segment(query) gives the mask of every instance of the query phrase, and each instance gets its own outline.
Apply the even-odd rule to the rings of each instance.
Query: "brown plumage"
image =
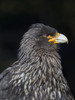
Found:
[[[57,30],[51,27],[47,26],[43,24],[33,24],[30,28],[24,35],[22,40],[21,43],[18,56],[18,60],[10,67],[0,74],[0,100],[74,100],[73,96],[71,94],[70,90],[64,77],[62,72],[62,68],[59,54],[57,53],[58,49],[58,43],[63,43],[68,41],[66,37],[63,35],[59,34]]]

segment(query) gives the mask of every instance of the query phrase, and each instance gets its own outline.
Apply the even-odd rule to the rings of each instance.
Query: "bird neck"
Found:
[[[61,67],[61,63],[59,57],[59,56],[57,53],[56,55],[50,56],[44,55],[40,57],[38,56],[34,58],[35,57],[28,59],[30,60],[26,61],[28,63],[26,67],[26,64],[22,65],[24,72],[25,76],[25,80],[23,81],[25,81],[24,85],[25,83],[24,88],[25,86],[24,90],[25,94],[29,95],[27,94],[30,93],[30,96],[32,92],[33,94],[35,97],[35,98],[39,98],[38,95],[40,95],[42,100],[43,97],[41,97],[45,95],[46,97],[46,91],[49,97],[51,95],[53,95],[53,91],[55,93],[54,96],[58,93],[59,98],[61,98],[61,92],[60,94],[61,89],[65,87],[66,86],[62,86],[64,81],[64,79],[61,69],[62,71]],[[50,97],[53,98],[52,96]]]
[[[26,61],[28,63],[29,61],[29,65],[27,65],[28,69],[28,73],[26,74],[31,73],[28,75],[31,75],[29,76],[33,78],[30,78],[32,82],[33,81],[35,77],[35,81],[38,80],[36,81],[40,81],[40,80],[44,82],[45,83],[46,82],[50,82],[52,79],[52,82],[55,77],[58,81],[59,80],[61,75],[62,75],[62,69],[60,59],[58,53],[57,55],[53,55],[52,57],[52,55],[50,56],[44,55],[40,57],[41,56],[33,57],[31,58]]]
[[[37,50],[40,52],[35,53],[35,52],[34,50],[29,56],[28,54],[30,53],[24,55],[22,59],[20,59],[20,63],[22,64],[22,67],[24,67],[25,76],[27,72],[27,75],[29,74],[30,75],[26,77],[30,78],[28,77],[31,76],[29,77],[33,77],[29,79],[33,79],[36,78],[37,80],[42,78],[42,81],[44,78],[44,81],[49,81],[53,79],[53,77],[60,77],[60,76],[62,73],[62,68],[59,54],[56,52],[55,51],[47,54],[42,54],[41,56],[41,51]],[[32,54],[33,52],[33,55],[30,55]],[[59,81],[59,78],[58,79]]]

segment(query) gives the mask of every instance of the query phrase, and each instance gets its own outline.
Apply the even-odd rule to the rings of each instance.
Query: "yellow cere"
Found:
[[[57,39],[59,37],[59,33],[56,32],[56,35],[52,37],[52,36],[49,35],[47,38],[49,39],[48,42],[54,42],[54,44],[59,43],[56,41],[56,37]]]
[[[56,38],[58,38],[60,34],[59,34],[57,31],[55,36],[48,35],[47,38],[45,35],[44,37],[50,40],[47,41],[49,42],[54,42],[54,44],[58,43],[56,40]]]

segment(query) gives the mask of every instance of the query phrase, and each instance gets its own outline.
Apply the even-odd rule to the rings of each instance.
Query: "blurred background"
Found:
[[[75,0],[0,0],[0,73],[5,69],[10,66],[16,60],[17,60],[18,49],[20,45],[20,42],[22,38],[22,36],[27,30],[30,25],[34,23],[43,23],[51,26],[56,28],[60,32],[64,34],[68,37],[69,41],[69,44],[62,44],[59,53],[60,53],[63,67],[63,71],[64,75],[66,78],[68,82],[72,92],[75,97]]]

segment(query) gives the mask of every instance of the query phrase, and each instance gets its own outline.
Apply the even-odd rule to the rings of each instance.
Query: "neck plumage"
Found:
[[[49,98],[53,98],[52,96],[54,92],[55,94],[54,93],[54,97],[57,93],[60,99],[61,98],[61,94],[59,89],[62,89],[60,88],[62,84],[61,85],[63,77],[61,64],[59,55],[57,54],[59,53],[54,52],[54,53],[48,56],[49,55],[35,56],[36,57],[32,56],[31,58],[26,59],[25,63],[23,62],[21,63],[23,63],[22,67],[24,67],[23,69],[25,76],[25,88],[24,90],[26,95],[28,95],[29,92],[31,96],[31,93],[33,93],[35,98],[37,99],[35,100],[42,100],[44,95],[46,96],[46,94],[48,94],[48,98],[47,96],[48,99],[51,94],[51,97]],[[41,99],[38,98],[42,97],[41,98]],[[26,65],[27,62],[27,67]],[[52,90],[52,95],[51,93]],[[32,100],[32,98],[30,99]],[[46,98],[44,99],[46,100]]]

